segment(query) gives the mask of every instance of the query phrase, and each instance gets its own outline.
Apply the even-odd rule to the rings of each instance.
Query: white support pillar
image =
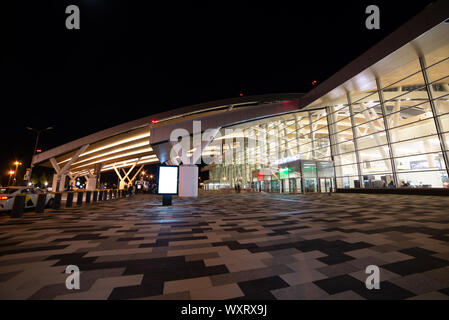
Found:
[[[70,180],[69,185],[73,186],[71,187],[75,186],[76,182],[76,180],[80,175],[80,173],[79,172],[74,174],[73,175],[70,171],[67,175],[69,176]]]
[[[80,148],[64,166],[65,167],[61,168],[60,167],[55,158],[51,158],[50,161],[56,173],[53,178],[52,189],[53,192],[59,192],[64,190],[65,184],[65,180],[66,176],[69,172],[69,169],[71,165],[75,162],[84,151],[88,148],[89,144],[86,144]]]
[[[114,162],[113,166],[114,170],[116,173],[119,179],[119,188],[121,189],[125,188],[125,186],[134,181],[134,180],[140,172],[143,169],[144,165],[141,166],[133,177],[134,178],[130,178],[129,176],[132,171],[138,163],[140,161],[140,157],[132,166],[127,173],[122,167],[121,171],[122,170],[124,174],[123,178],[122,175],[121,176],[120,172],[116,167]]]
[[[120,173],[115,166],[115,164],[113,164],[113,167],[119,179],[119,189],[124,189],[125,187],[125,180],[120,174]]]
[[[128,183],[132,183],[138,175],[140,172],[144,167],[144,165],[142,165],[138,170],[133,177],[134,178],[131,178],[128,182]]]
[[[53,175],[52,190],[54,192],[59,192],[64,190],[65,185],[66,175],[64,174],[55,174]]]
[[[97,176],[95,175],[90,175],[86,177],[86,190],[90,190],[91,191],[96,189],[96,182]]]

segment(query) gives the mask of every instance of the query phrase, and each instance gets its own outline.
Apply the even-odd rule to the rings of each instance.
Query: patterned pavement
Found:
[[[19,220],[0,215],[0,299],[449,299],[449,198],[425,196],[344,194],[325,194],[293,195],[221,192],[205,191],[196,199],[175,199],[171,207],[160,207],[160,197],[153,195],[138,195],[132,198],[55,211],[49,209],[45,215],[27,211]],[[67,290],[65,267],[76,264],[81,270],[80,290]],[[380,290],[368,290],[365,285],[367,265],[380,266]]]

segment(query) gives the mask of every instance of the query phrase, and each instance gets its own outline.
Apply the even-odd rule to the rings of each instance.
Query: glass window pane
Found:
[[[348,118],[350,115],[349,111],[349,107],[347,106],[343,106],[338,109],[340,110],[335,111],[331,118],[333,119],[332,122],[336,122],[341,120],[344,119]]]
[[[358,176],[353,176],[351,177],[338,177],[336,178],[337,182],[337,188],[359,188],[360,186],[359,180]]]
[[[387,144],[387,140],[385,131],[383,132],[382,132],[363,137],[356,140],[357,141],[358,149],[360,150],[369,148],[383,145]]]
[[[300,153],[301,155],[309,152],[312,150],[312,145],[311,143],[307,143],[307,144],[300,145]]]
[[[449,130],[449,114],[445,114],[447,115],[440,116],[437,118],[439,121],[439,122],[442,132],[448,132]]]
[[[351,128],[351,122],[350,118],[346,118],[344,119],[339,121],[334,124],[336,132],[338,132],[346,130],[349,128]]]
[[[385,159],[387,160],[373,161],[365,161],[360,164],[362,174],[375,174],[391,172],[391,164],[390,159]]]
[[[349,164],[356,163],[356,160],[355,153],[352,152],[347,154],[335,156],[334,158],[335,164],[336,166]]]
[[[374,174],[363,175],[363,183],[365,188],[386,188],[392,186],[390,185],[394,185],[393,181],[393,177],[392,173],[388,172],[387,173],[383,173],[374,175]]]
[[[444,114],[449,113],[449,95],[446,95],[434,100],[434,104],[436,109],[437,114]]]
[[[435,188],[448,188],[448,177],[446,171],[421,171],[417,172],[398,173],[398,179],[400,183],[400,187]]]
[[[393,161],[395,161],[396,169],[398,172],[403,171],[408,171],[428,169],[434,169],[440,170],[445,169],[444,159],[442,153],[430,153],[432,154],[427,154],[405,157],[397,158]]]
[[[332,162],[317,162],[318,176],[321,177],[333,177],[334,175],[334,167]]]
[[[380,104],[377,102],[368,102],[370,103],[366,103],[358,104],[353,106],[353,112],[354,122],[356,126],[361,124],[366,123],[379,118],[382,117],[382,112]]]
[[[421,120],[427,119],[433,117],[433,114],[429,103],[425,103],[412,107],[404,107],[400,109],[395,109],[395,113],[390,114],[386,116],[387,121],[390,129],[396,127]]]
[[[430,87],[432,92],[432,96],[435,100],[435,98],[439,98],[448,94],[449,90],[449,77],[446,77],[446,78],[439,80],[430,85]],[[449,73],[449,69],[447,72]]]
[[[425,136],[433,135],[437,134],[435,123],[433,118],[413,123],[396,128],[390,130],[391,143],[407,140],[414,139]]]
[[[348,128],[348,129],[342,131],[338,131],[335,135],[336,143],[341,142],[343,142],[354,139],[353,138],[353,133],[352,128]]]
[[[441,152],[440,144],[438,136],[432,136],[428,137],[414,140],[408,141],[392,144],[394,157],[397,157],[424,153],[437,152]]]
[[[330,158],[330,147],[326,147],[324,148],[316,149],[315,152],[315,159],[318,159],[323,160],[329,158]]]
[[[347,165],[343,166],[335,167],[336,175],[339,176],[349,176],[356,175],[358,174],[357,170],[357,166],[354,164],[352,165]]]
[[[348,141],[340,143],[335,146],[337,154],[341,154],[355,151],[354,143],[351,139],[351,141]]]
[[[319,127],[313,129],[315,130],[311,133],[315,135],[315,138],[327,137],[329,135],[327,123],[325,124],[327,125]]]
[[[367,161],[371,161],[389,158],[389,150],[388,146],[383,146],[381,147],[377,147],[369,149],[359,151],[359,156],[360,162]]]
[[[413,92],[407,93],[399,97],[385,101],[385,114],[387,115],[396,112],[400,111],[404,111],[408,108],[420,105],[429,101],[427,92],[424,87],[420,89]]]
[[[449,133],[445,133],[443,136],[447,150],[449,150]]]
[[[369,135],[374,133],[384,131],[384,129],[385,131],[383,118],[380,118],[380,119],[364,124],[355,127],[355,130],[357,137],[361,137]]]

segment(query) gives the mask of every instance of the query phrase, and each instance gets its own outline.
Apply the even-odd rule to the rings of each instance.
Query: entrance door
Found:
[[[306,193],[311,192],[317,192],[316,179],[317,178],[305,178],[304,181],[304,188]]]
[[[317,169],[316,162],[307,161],[302,163],[302,168],[304,180],[304,190],[306,193],[311,192],[317,192],[318,187],[317,182]]]
[[[289,178],[289,189],[290,193],[298,193],[296,183],[296,178]]]
[[[321,193],[325,193],[332,192],[333,190],[332,182],[332,178],[320,178],[320,191]]]

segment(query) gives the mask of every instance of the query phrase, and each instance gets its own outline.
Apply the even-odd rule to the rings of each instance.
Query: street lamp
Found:
[[[16,168],[15,167],[14,176],[14,181],[13,185],[16,185],[16,177],[18,169],[18,166],[21,165],[22,165],[22,163],[16,160],[13,164],[14,164]]]
[[[40,133],[46,131],[53,129],[51,126],[44,129],[38,130],[30,127],[26,127],[28,130],[36,132],[37,135],[33,152],[31,159],[30,165],[30,169],[27,178],[28,182],[31,182],[31,176],[33,165],[33,158],[36,152],[38,144]]]
[[[7,173],[9,174],[8,186],[9,186],[11,181],[12,175],[16,174],[15,173],[15,171],[11,170]]]

